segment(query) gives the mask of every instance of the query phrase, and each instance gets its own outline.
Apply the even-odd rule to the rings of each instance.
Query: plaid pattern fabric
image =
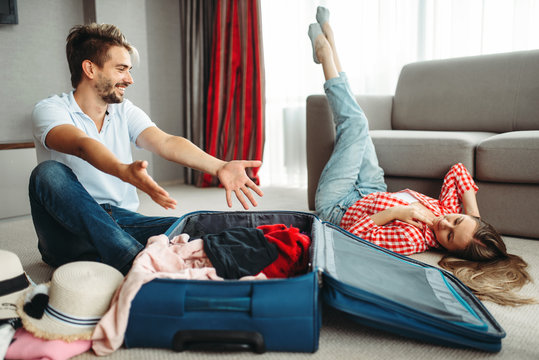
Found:
[[[377,245],[401,254],[407,255],[424,251],[432,247],[439,247],[434,234],[426,225],[422,230],[407,223],[396,220],[382,226],[376,225],[369,216],[391,207],[399,205],[408,205],[404,201],[387,192],[377,192],[369,195],[359,200],[347,210],[341,222],[340,226],[346,230],[364,239]],[[461,197],[463,193],[471,189],[477,192],[478,188],[465,166],[459,163],[451,168],[445,177],[440,196],[438,200],[434,199],[412,190],[406,189],[401,192],[407,192],[414,197],[437,216],[453,213],[462,213]]]

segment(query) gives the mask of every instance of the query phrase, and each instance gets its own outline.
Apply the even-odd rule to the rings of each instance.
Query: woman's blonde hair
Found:
[[[491,301],[498,304],[516,306],[526,304],[538,303],[536,299],[524,297],[516,293],[521,287],[532,280],[526,269],[528,265],[521,257],[507,253],[506,247],[500,234],[489,224],[477,217],[473,217],[478,223],[473,239],[466,249],[455,254],[458,258],[451,255],[444,256],[438,263],[441,267],[452,272],[466,285],[474,292],[479,299]]]

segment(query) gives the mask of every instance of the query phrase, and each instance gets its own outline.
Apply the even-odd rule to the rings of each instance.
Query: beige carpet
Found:
[[[325,307],[321,332],[319,350],[313,354],[279,353],[266,353],[261,355],[239,352],[234,353],[188,352],[177,353],[170,350],[160,349],[120,349],[106,359],[145,359],[274,359],[459,359],[539,359],[539,305],[529,305],[516,308],[499,306],[485,301],[486,306],[507,333],[506,337],[502,342],[502,351],[496,354],[485,353],[477,351],[448,348],[410,340],[361,326],[347,319],[345,315],[335,310]],[[26,271],[35,282],[39,283],[49,280],[53,270],[40,261],[36,237],[30,216],[0,220],[0,248],[12,251],[18,254]],[[179,203],[177,209],[172,211],[162,210],[145,195],[141,195],[141,212],[148,215],[180,216],[186,213],[197,210],[227,210],[223,189],[200,189],[189,186],[175,185],[166,188]],[[306,189],[264,188],[265,196],[259,200],[259,206],[254,210],[289,210],[308,211]],[[530,265],[530,271],[534,279],[539,279],[539,241],[529,239],[505,238],[509,251],[521,255]],[[430,252],[413,256],[432,265],[436,263],[438,255]],[[539,289],[536,284],[529,284],[521,291],[525,294],[539,298]],[[77,359],[96,359],[94,354],[90,352],[75,357]],[[237,203],[231,210],[242,210]]]

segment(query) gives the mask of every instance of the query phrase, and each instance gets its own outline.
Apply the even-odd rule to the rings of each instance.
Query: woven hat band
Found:
[[[100,317],[96,317],[86,318],[72,316],[68,314],[62,312],[49,305],[48,304],[44,312],[49,316],[60,322],[64,323],[71,326],[82,327],[92,327],[96,325],[100,319]]]
[[[7,280],[0,281],[0,296],[6,295],[26,289],[30,284],[25,274],[23,274]]]

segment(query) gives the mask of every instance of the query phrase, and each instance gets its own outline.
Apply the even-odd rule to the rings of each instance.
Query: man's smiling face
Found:
[[[130,73],[131,67],[132,69],[130,54],[126,48],[118,46],[113,46],[109,48],[107,55],[108,59],[104,64],[102,68],[98,68],[96,83],[95,87],[99,96],[107,103],[122,103],[124,94],[126,88],[133,83],[133,79]]]

